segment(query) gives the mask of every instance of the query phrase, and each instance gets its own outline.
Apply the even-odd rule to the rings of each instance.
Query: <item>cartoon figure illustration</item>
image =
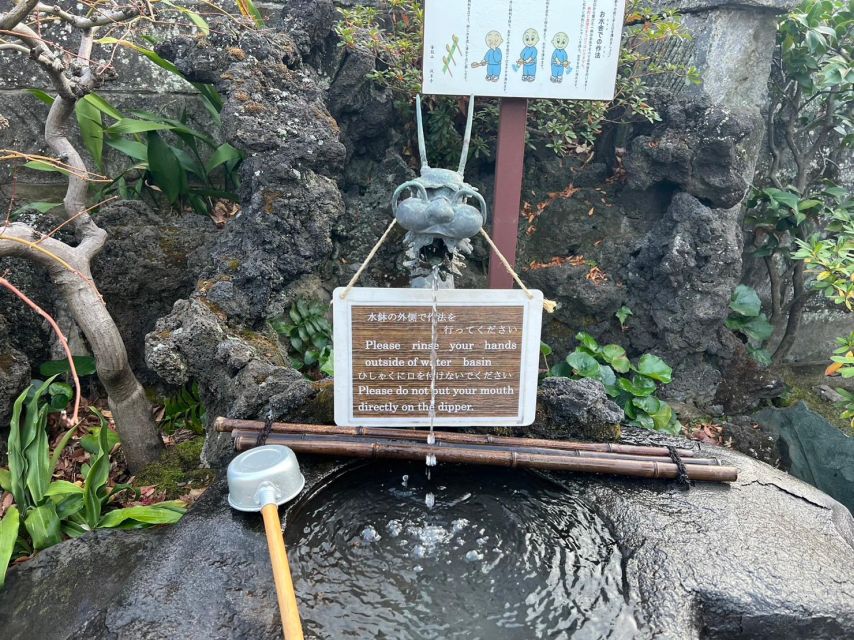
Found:
[[[478,62],[472,63],[472,68],[476,68],[486,66],[487,70],[486,81],[497,82],[501,71],[502,55],[500,47],[503,42],[503,38],[498,31],[493,30],[486,34],[486,43],[489,48],[482,61]]]
[[[555,48],[551,58],[551,81],[555,83],[562,83],[564,76],[564,72],[568,73],[572,70],[570,65],[566,48],[569,43],[569,38],[567,34],[563,32],[557,32],[553,38],[552,43]]]
[[[513,67],[518,71],[518,66],[522,66],[523,72],[522,81],[533,82],[536,76],[538,51],[536,46],[539,41],[539,34],[534,28],[528,28],[523,35],[523,41],[526,46],[521,52],[517,65]]]

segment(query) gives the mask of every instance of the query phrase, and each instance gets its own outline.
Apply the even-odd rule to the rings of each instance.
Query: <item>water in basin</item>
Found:
[[[434,470],[432,482],[425,478],[423,465],[373,465],[346,473],[300,503],[288,515],[287,538],[307,638],[338,639],[440,640],[615,639],[632,638],[637,630],[634,609],[624,593],[621,552],[608,529],[590,507],[562,489],[528,472],[441,466]],[[433,507],[426,506],[424,496],[433,493]]]

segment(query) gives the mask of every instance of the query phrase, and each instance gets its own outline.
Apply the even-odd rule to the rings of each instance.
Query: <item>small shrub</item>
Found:
[[[745,285],[739,285],[731,296],[730,305],[731,313],[725,323],[726,327],[735,332],[744,336],[747,341],[748,352],[761,364],[767,366],[771,364],[771,355],[761,347],[771,336],[773,332],[773,327],[766,316],[761,310],[761,302],[758,295],[754,289]]]
[[[179,429],[185,429],[200,435],[205,432],[206,410],[201,400],[199,388],[197,382],[186,385],[173,395],[164,399],[162,409],[157,416],[161,430],[167,434],[172,434]]]
[[[676,435],[680,433],[682,426],[668,403],[656,397],[659,384],[669,384],[672,379],[672,370],[660,357],[646,353],[633,365],[622,346],[612,344],[601,346],[589,333],[581,332],[575,336],[580,345],[565,360],[551,367],[549,375],[577,379],[588,378],[598,380],[604,385],[606,392],[624,410],[627,424]]]
[[[289,310],[287,318],[273,321],[271,325],[278,334],[288,340],[291,362],[295,368],[318,377],[322,375],[334,376],[334,355],[332,345],[332,326],[327,317],[327,305],[320,302],[300,299],[295,302]]]

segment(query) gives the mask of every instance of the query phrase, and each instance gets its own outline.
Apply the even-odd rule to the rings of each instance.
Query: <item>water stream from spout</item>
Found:
[[[428,412],[429,424],[429,432],[427,438],[428,445],[435,445],[435,439],[434,427],[436,412],[436,387],[438,352],[438,293],[439,265],[433,265],[431,279],[432,288],[431,327],[430,377],[430,399]],[[425,461],[426,465],[426,476],[429,482],[431,478],[431,470],[437,463],[435,455],[428,454]],[[434,504],[435,498],[433,493],[428,491],[425,498],[426,505],[431,509]]]

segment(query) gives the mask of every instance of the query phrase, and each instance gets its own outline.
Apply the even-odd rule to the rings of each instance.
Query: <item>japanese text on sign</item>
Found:
[[[434,387],[436,425],[490,424],[494,426],[531,424],[535,406],[542,296],[531,299],[518,291],[440,291],[436,313],[431,306],[431,291],[404,289],[354,289],[344,302],[335,297],[335,368],[336,424],[387,425],[405,424],[412,426],[428,424],[432,391]]]

